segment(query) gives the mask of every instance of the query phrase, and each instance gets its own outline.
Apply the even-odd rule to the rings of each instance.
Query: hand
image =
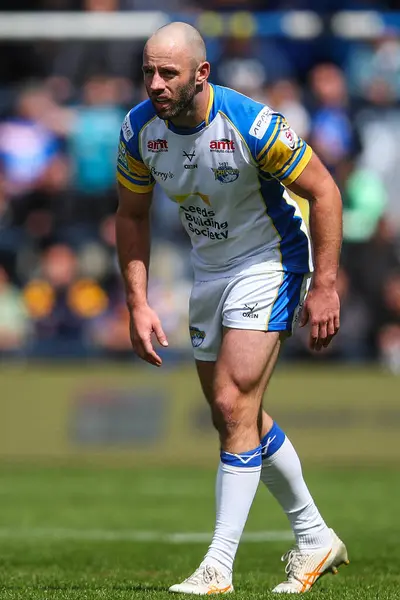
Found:
[[[141,358],[147,362],[158,367],[162,365],[162,360],[155,351],[152,344],[151,336],[154,331],[159,343],[164,347],[168,346],[168,342],[165,333],[164,333],[159,319],[157,315],[147,304],[143,306],[135,308],[130,311],[130,335],[133,348],[136,354]]]
[[[319,351],[324,347],[325,349],[337,333],[340,326],[340,301],[335,287],[324,287],[313,287],[310,291],[305,302],[302,312],[300,326],[303,327],[310,321],[311,326],[309,346],[312,350]]]

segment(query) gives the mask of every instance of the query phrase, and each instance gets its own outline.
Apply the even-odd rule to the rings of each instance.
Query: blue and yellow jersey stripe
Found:
[[[263,139],[263,145],[262,149],[258,153],[256,157],[257,161],[263,160],[270,150],[276,141],[281,131],[281,127],[284,119],[281,115],[277,114],[272,117],[271,122]]]
[[[295,135],[290,128],[286,120],[280,115],[274,115],[263,142],[263,147],[257,155],[258,166],[261,173],[270,175],[278,180],[283,184],[287,186],[294,182],[301,173],[308,163],[312,155],[312,151],[305,141]],[[291,146],[285,139],[286,132],[291,132],[292,140]]]
[[[151,192],[154,187],[155,183],[154,182],[150,184],[149,183],[141,182],[140,183],[135,179],[124,173],[117,167],[117,181],[122,185],[132,191],[136,193],[146,193]]]
[[[130,190],[136,193],[148,193],[153,189],[155,182],[147,166],[140,160],[132,156],[127,145],[121,137],[119,144],[117,166],[117,181]]]
[[[156,118],[154,109],[149,101],[144,101],[130,111],[126,116],[121,128],[118,152],[117,167],[117,171],[116,175],[117,181],[130,190],[137,193],[147,193],[151,191],[155,185],[155,181],[151,174],[149,169],[143,161],[140,146],[142,130]]]

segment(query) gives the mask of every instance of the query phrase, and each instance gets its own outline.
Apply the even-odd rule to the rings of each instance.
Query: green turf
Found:
[[[179,532],[207,532],[212,530],[214,503],[213,495],[214,475],[210,470],[167,469],[137,470],[89,468],[41,468],[8,466],[0,468],[0,598],[65,599],[86,599],[170,598],[165,589],[189,574],[196,567],[206,548],[206,543],[179,544],[120,540],[121,535],[134,531]],[[398,471],[373,469],[306,471],[308,482],[326,518],[348,544],[351,566],[341,568],[339,576],[322,579],[310,597],[325,599],[400,599],[400,574],[398,551],[400,528],[398,514],[400,491]],[[288,542],[242,543],[236,560],[235,583],[238,598],[273,598],[267,591],[281,580],[283,571],[279,558],[288,548]],[[270,530],[288,530],[286,520],[265,490],[260,488],[245,531]]]
[[[206,543],[178,544],[121,540],[118,535],[131,531],[186,532],[207,532],[212,530],[214,504],[213,493],[214,475],[211,471],[179,469],[126,470],[91,468],[41,468],[8,466],[0,469],[0,598],[65,599],[84,599],[170,598],[165,589],[189,574],[196,567],[206,548]],[[398,471],[375,470],[348,470],[310,471],[307,475],[308,482],[326,518],[347,543],[351,562],[350,567],[343,567],[337,577],[326,577],[311,594],[315,599],[400,599],[400,576],[398,547],[400,536],[398,512],[400,492]],[[282,579],[283,567],[279,556],[288,549],[288,542],[242,543],[238,553],[235,574],[236,596],[240,598],[273,598],[267,591]],[[286,520],[265,490],[260,488],[245,531],[270,530],[288,530]],[[108,535],[117,539],[102,539]]]

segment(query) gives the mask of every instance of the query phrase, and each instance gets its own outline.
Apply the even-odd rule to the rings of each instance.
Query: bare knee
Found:
[[[242,442],[247,446],[247,441],[258,435],[257,420],[258,408],[256,399],[243,395],[236,386],[231,385],[216,393],[211,407],[213,423],[219,433],[221,442],[223,446],[231,443]]]
[[[224,431],[234,430],[239,425],[239,412],[237,404],[237,399],[238,399],[236,390],[232,390],[230,394],[227,389],[224,393],[219,393],[215,395],[211,406],[213,421],[214,425],[221,434]]]

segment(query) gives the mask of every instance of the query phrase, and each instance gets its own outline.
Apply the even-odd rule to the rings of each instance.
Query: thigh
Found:
[[[269,362],[261,380],[262,400],[260,404],[258,418],[258,426],[260,437],[261,438],[270,430],[273,424],[273,419],[263,408],[262,404],[270,380],[272,376],[279,357],[279,354],[287,335],[281,334],[273,351]]]
[[[202,389],[204,395],[207,401],[210,405],[212,404],[213,396],[214,375],[215,371],[215,361],[206,361],[196,360],[196,366],[198,375]]]
[[[213,401],[214,391],[214,380],[216,368],[216,361],[206,361],[196,360],[196,367],[203,393],[208,403],[211,405]],[[278,359],[280,349],[282,345],[284,336],[282,334],[278,337],[275,335],[272,337],[276,339],[275,346],[272,338],[270,349],[269,338],[268,341],[268,345],[265,369],[261,375],[260,382],[260,386],[261,394],[263,394],[271,377]],[[225,367],[224,361],[222,362],[223,369]],[[224,360],[221,357],[220,362]]]
[[[279,333],[249,330],[225,329],[220,352],[215,366],[212,409],[213,413],[213,421],[219,432],[222,447],[229,452],[237,452],[244,448],[255,448],[260,441],[260,419],[259,412],[264,390],[264,378],[267,367],[275,355],[276,346],[279,340]]]
[[[224,328],[223,337],[220,352],[217,359],[214,372],[214,395],[225,386],[234,386],[241,395],[247,395],[256,396],[261,402],[264,391],[277,360],[279,352],[281,334],[277,332]]]
[[[195,282],[192,289],[189,304],[189,327],[194,356],[197,361],[215,361],[217,357],[222,337],[222,312],[223,298],[228,281],[228,279],[218,279],[205,282]]]
[[[279,353],[285,337],[281,336],[277,341],[272,351],[271,355],[260,382],[260,393],[261,397],[257,421],[260,439],[270,430],[273,424],[273,419],[262,407],[261,401],[272,375],[279,356]],[[199,379],[203,393],[209,405],[212,407],[214,395],[214,378],[216,365],[216,361],[202,361],[196,360],[196,366]]]

